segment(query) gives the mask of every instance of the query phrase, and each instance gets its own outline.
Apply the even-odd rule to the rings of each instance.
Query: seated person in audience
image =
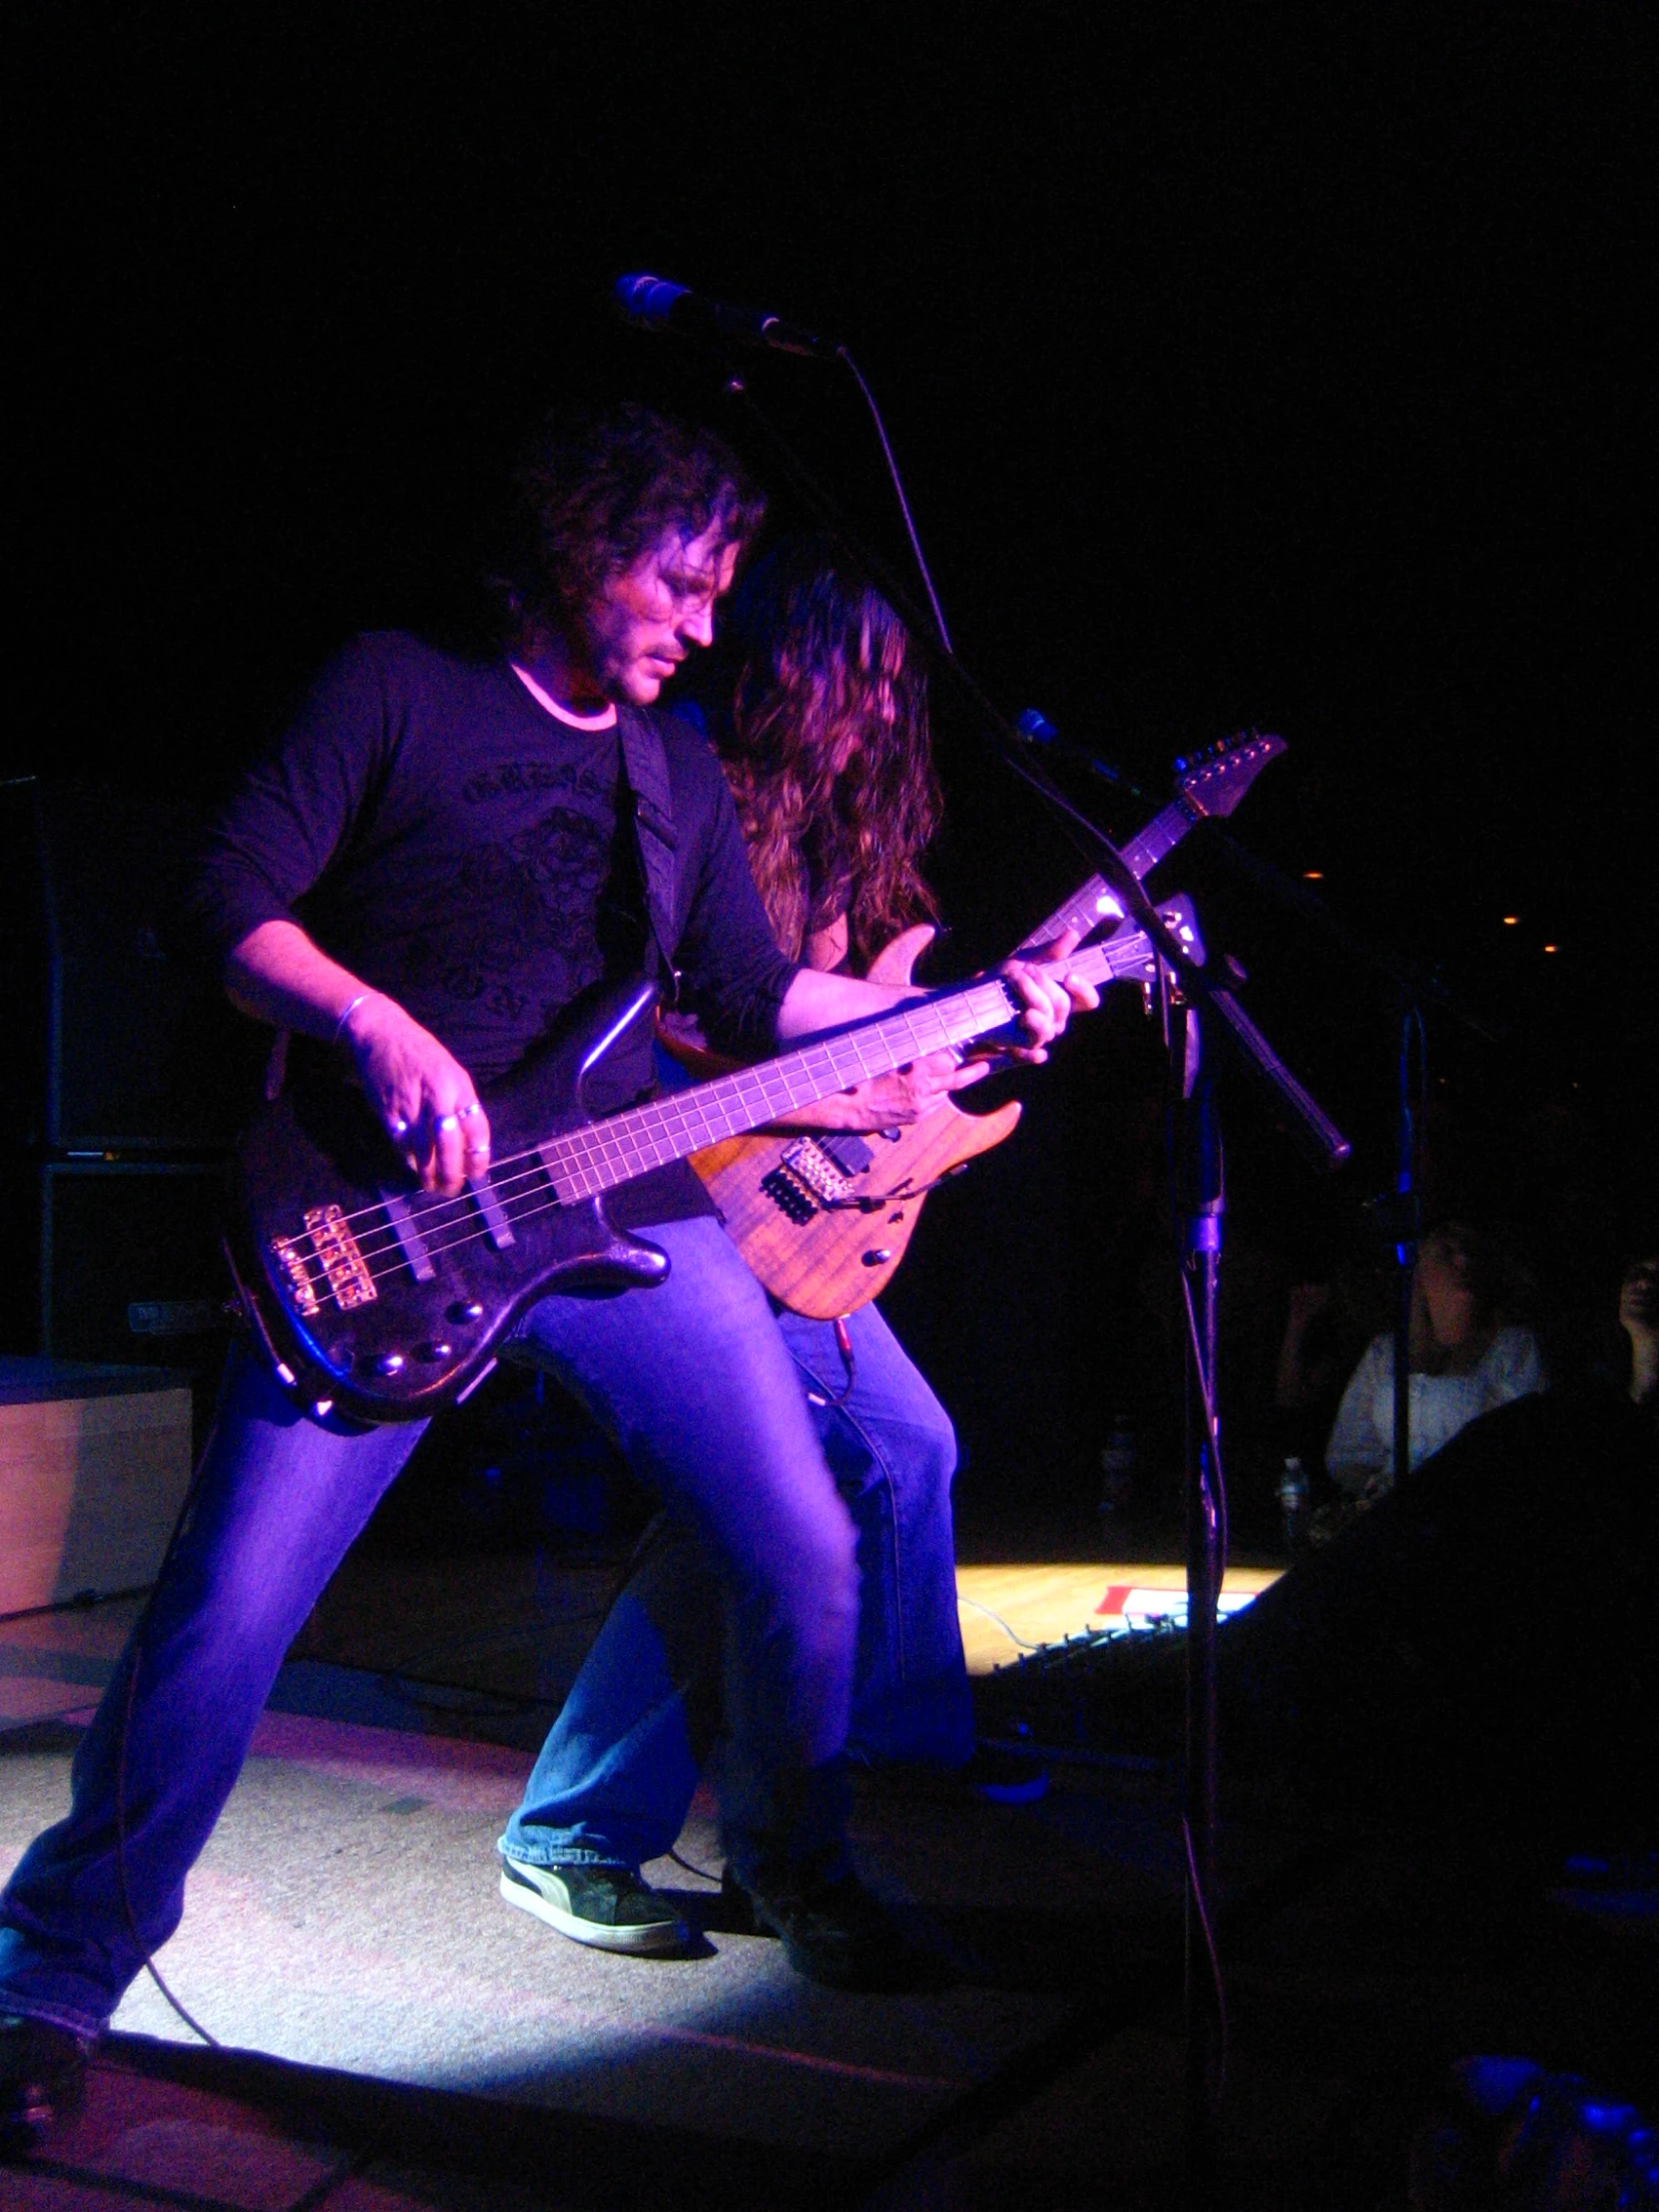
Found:
[[[1277,1357],[1274,1381],[1274,1421],[1281,1454],[1297,1454],[1311,1472],[1323,1468],[1324,1447],[1349,1377],[1360,1354],[1384,1318],[1384,1289],[1376,1260],[1370,1257],[1348,1256],[1322,1275],[1293,1281],[1288,1289],[1284,1330]]]
[[[1485,1411],[1547,1386],[1536,1339],[1528,1328],[1504,1324],[1498,1255],[1490,1240],[1454,1221],[1431,1231],[1420,1243],[1413,1285],[1409,1345],[1409,1463],[1413,1469]],[[1380,1496],[1393,1481],[1393,1341],[1391,1333],[1378,1336],[1365,1353],[1344,1394],[1326,1453],[1327,1470],[1340,1488],[1356,1498]]]
[[[1627,1393],[1632,1403],[1652,1416],[1659,1413],[1659,1251],[1651,1250],[1628,1261],[1623,1273],[1618,1310],[1618,1322],[1630,1345],[1630,1365]]]

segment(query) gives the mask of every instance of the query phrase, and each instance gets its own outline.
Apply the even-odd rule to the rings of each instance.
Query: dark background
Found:
[[[1650,1194],[1653,952],[1647,443],[1653,28],[1640,6],[1449,6],[1326,10],[1034,7],[910,18],[855,5],[815,16],[499,7],[37,8],[13,19],[22,247],[12,293],[21,610],[7,766],[205,796],[259,745],[315,662],[359,626],[442,622],[466,604],[486,494],[530,416],[561,394],[632,392],[742,429],[694,355],[616,326],[605,303],[618,272],[648,269],[844,337],[880,394],[959,650],[1008,711],[1034,701],[1146,789],[1146,808],[1094,793],[1120,836],[1167,795],[1171,758],[1251,723],[1290,741],[1235,827],[1290,871],[1315,870],[1346,921],[1428,962],[1509,1030],[1496,1046],[1431,1013],[1431,1195],[1503,1217],[1579,1297]],[[1024,1493],[1081,1498],[1113,1410],[1154,1398],[1159,1330],[1144,1317],[1160,1203],[1151,1041],[1133,1008],[1114,1007],[1030,1079],[1021,1135],[935,1204],[888,1307],[964,1429],[969,1505],[1017,1473]],[[1395,1012],[1388,995],[1226,878],[1198,836],[1171,869],[1253,973],[1252,1007],[1359,1145],[1342,1183],[1320,1191],[1247,1094],[1228,1085],[1244,1393],[1277,1335],[1283,1285],[1362,1237],[1359,1203],[1387,1181]],[[958,968],[1003,950],[1085,870],[956,708],[936,716],[951,817],[936,862]],[[902,547],[868,427],[846,382],[803,362],[760,359],[751,383],[884,551]]]

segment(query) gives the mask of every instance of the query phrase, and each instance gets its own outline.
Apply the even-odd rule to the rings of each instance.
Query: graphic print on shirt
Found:
[[[515,1024],[531,1001],[520,979],[532,965],[544,987],[538,995],[562,1004],[599,979],[605,968],[595,919],[611,865],[614,783],[583,764],[536,762],[500,764],[467,777],[460,796],[471,807],[508,799],[519,813],[526,793],[562,790],[569,797],[503,836],[470,843],[449,872],[440,905],[456,918],[441,934],[423,931],[406,949],[409,979],[441,988],[450,998],[479,1006],[502,1021]],[[550,954],[558,980],[555,994],[545,990]]]

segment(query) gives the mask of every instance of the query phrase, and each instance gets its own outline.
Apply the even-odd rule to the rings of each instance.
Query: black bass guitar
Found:
[[[268,1108],[240,1146],[229,1257],[245,1314],[282,1383],[304,1402],[375,1422],[427,1416],[460,1397],[487,1372],[501,1339],[532,1302],[551,1291],[652,1286],[667,1276],[669,1260],[654,1244],[612,1226],[604,1194],[646,1172],[934,1051],[993,1035],[1016,1021],[1022,1002],[1000,975],[918,998],[879,1018],[826,1034],[768,1061],[596,1120],[585,1106],[595,1072],[623,1035],[653,1011],[655,991],[638,986],[485,1095],[492,1133],[492,1167],[455,1197],[422,1191],[404,1172],[364,1097],[343,1082],[300,1085]],[[1147,978],[1155,969],[1153,950],[1141,931],[1122,927],[1113,938],[1072,955],[1070,969],[1096,985]],[[1190,946],[1199,943],[1190,904],[1179,897],[1159,907]]]

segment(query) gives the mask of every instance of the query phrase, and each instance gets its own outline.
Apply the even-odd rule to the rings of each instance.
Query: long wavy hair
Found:
[[[904,627],[882,597],[846,563],[830,539],[814,536],[783,540],[747,574],[725,618],[721,661],[732,676],[729,707],[712,728],[746,834],[752,870],[781,947],[795,958],[808,935],[846,911],[852,963],[862,967],[896,930],[939,910],[919,861],[941,816],[941,795],[931,759],[925,672]]]

